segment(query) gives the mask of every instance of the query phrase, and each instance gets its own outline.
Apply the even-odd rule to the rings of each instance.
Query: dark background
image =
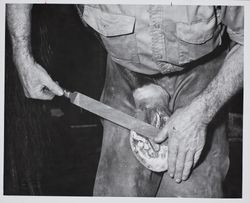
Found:
[[[4,195],[74,195],[91,196],[100,152],[102,137],[102,129],[99,119],[94,115],[72,105],[66,99],[57,97],[50,101],[40,101],[25,98],[18,76],[12,61],[12,51],[8,31],[6,30],[5,93],[5,133],[4,166]],[[94,32],[89,28],[84,27],[73,5],[45,5],[35,5],[32,12],[32,47],[35,58],[61,86],[70,90],[76,90],[96,99],[99,99],[104,81],[106,53]],[[241,90],[229,103],[228,127],[230,146],[230,157],[231,163],[229,172],[225,181],[224,188],[226,197],[241,197],[242,191],[242,111],[243,107],[242,100],[243,95]]]

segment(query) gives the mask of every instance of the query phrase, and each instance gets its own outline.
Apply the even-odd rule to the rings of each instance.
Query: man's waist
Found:
[[[223,58],[219,56],[223,55],[228,52],[228,46],[224,45],[218,47],[212,52],[203,57],[189,63],[180,66],[167,62],[161,61],[163,62],[157,62],[152,59],[153,58],[148,58],[148,60],[144,61],[140,61],[139,63],[127,60],[124,60],[118,59],[109,54],[108,55],[112,60],[113,61],[121,66],[130,70],[131,71],[147,75],[166,74],[178,74],[183,71],[187,71],[190,69],[192,69],[201,65],[205,65],[209,63],[217,58],[220,60],[223,60]]]
[[[184,69],[184,67],[175,65],[167,62],[156,62],[152,60],[147,63],[136,63],[131,61],[118,59],[113,57],[110,54],[109,56],[113,61],[122,66],[134,72],[140,73],[148,75],[153,75],[161,73],[162,74],[167,74],[171,73],[178,72]]]

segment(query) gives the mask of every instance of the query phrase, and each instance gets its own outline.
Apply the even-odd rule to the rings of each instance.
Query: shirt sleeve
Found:
[[[222,6],[222,11],[221,15],[222,19],[222,23],[227,27],[227,32],[229,36],[231,39],[232,40],[242,45],[244,44],[244,7],[242,6],[224,6],[223,8]]]
[[[222,22],[227,28],[227,32],[229,36],[231,39],[232,40],[242,45],[244,44],[244,7],[242,6],[224,6],[226,7],[222,7],[222,12],[221,14],[222,18]]]
[[[82,22],[85,27],[89,27],[88,26],[84,19],[83,18],[84,8],[84,4],[76,4],[75,6],[78,13]]]

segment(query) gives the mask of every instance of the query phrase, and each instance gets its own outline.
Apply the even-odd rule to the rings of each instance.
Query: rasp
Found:
[[[78,92],[72,92],[72,93],[66,90],[64,90],[64,96],[70,99],[71,103],[99,116],[112,122],[130,130],[134,131],[142,136],[153,139],[159,132],[159,129],[149,124],[138,119],[118,110],[98,101]]]

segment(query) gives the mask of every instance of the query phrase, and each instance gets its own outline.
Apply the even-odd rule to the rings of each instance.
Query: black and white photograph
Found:
[[[194,4],[190,5],[180,4],[133,4],[83,3],[70,4],[44,3],[5,3],[5,21],[4,76],[4,110],[3,193],[4,197],[15,196],[62,196],[85,197],[149,197],[157,199],[163,198],[224,198],[243,199],[243,131],[244,61],[244,44],[245,6],[241,4],[217,4],[212,5]]]

